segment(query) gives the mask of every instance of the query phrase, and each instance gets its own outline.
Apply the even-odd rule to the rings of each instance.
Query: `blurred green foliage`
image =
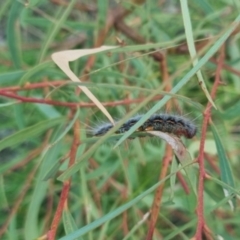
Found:
[[[182,140],[194,160],[198,156],[201,134],[202,114],[208,101],[195,76],[190,79],[171,95],[164,93],[166,85],[158,62],[150,55],[150,51],[159,51],[166,54],[168,72],[170,76],[168,84],[174,88],[183,82],[186,75],[193,69],[186,43],[185,26],[179,1],[161,1],[149,0],[139,4],[135,1],[84,1],[56,1],[36,0],[26,2],[7,0],[1,3],[0,16],[0,90],[7,87],[20,86],[47,81],[51,82],[68,80],[64,74],[51,60],[51,53],[62,50],[94,48],[103,36],[102,45],[117,45],[116,37],[123,42],[123,47],[110,53],[104,52],[97,55],[91,69],[84,69],[89,57],[84,57],[69,64],[75,73],[102,103],[113,103],[122,100],[143,99],[138,103],[115,105],[107,108],[110,114],[117,120],[128,118],[137,113],[145,113],[160,103],[158,112],[168,112],[187,116],[195,122],[199,129],[196,138],[189,140]],[[116,137],[104,137],[97,140],[91,137],[91,129],[108,120],[96,107],[81,107],[75,116],[80,122],[80,143],[72,176],[71,188],[68,199],[68,209],[64,209],[62,221],[58,229],[57,239],[144,239],[148,230],[147,220],[141,221],[150,210],[156,187],[165,181],[164,194],[154,239],[189,239],[195,234],[197,220],[194,194],[187,195],[175,174],[176,164],[169,170],[169,174],[163,182],[158,182],[166,145],[163,140],[152,138],[138,138],[126,141],[116,148],[112,148],[117,142]],[[73,136],[73,118],[69,119],[70,107],[33,103],[20,103],[16,100],[2,96],[0,92],[0,227],[4,225],[23,190],[29,184],[18,209],[12,216],[2,239],[35,239],[47,233],[57,207],[63,183],[57,179],[67,170],[67,161],[61,161],[70,152]],[[239,198],[232,195],[239,193],[240,141],[240,73],[240,34],[238,28],[225,42],[225,53],[224,66],[221,72],[221,80],[224,84],[219,86],[214,101],[217,108],[212,111],[212,127],[208,129],[205,144],[206,173],[213,178],[205,180],[204,202],[205,222],[215,237],[220,236],[224,239],[240,239],[240,231]],[[240,3],[236,0],[231,1],[196,0],[187,2],[199,60],[209,52],[210,46],[216,46],[217,40],[222,38],[240,12]],[[50,98],[54,101],[88,103],[89,99],[82,93],[76,94],[76,84],[69,83],[63,86],[34,89],[17,92],[18,96],[41,99]],[[117,21],[122,21],[136,34],[144,39],[145,43],[132,38],[130,34],[111,24],[105,36],[103,30],[121,9],[129,10],[128,14]],[[206,60],[200,69],[209,92],[212,88],[217,64],[212,61],[218,59],[218,52],[210,60]],[[157,96],[172,96],[177,103],[170,111],[165,108],[165,103],[158,100],[145,101],[155,90]],[[29,176],[36,169],[35,177],[28,183]],[[195,172],[196,182],[198,170],[195,164],[191,166]],[[206,40],[208,45],[204,48],[197,47]],[[47,145],[42,143],[48,138]],[[195,190],[190,186],[191,194]],[[34,155],[36,150],[41,150]],[[185,178],[185,172],[181,170]]]

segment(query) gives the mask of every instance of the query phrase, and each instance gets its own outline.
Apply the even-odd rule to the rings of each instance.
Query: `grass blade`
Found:
[[[177,93],[186,83],[190,81],[191,77],[193,77],[199,69],[205,65],[206,63],[216,52],[222,45],[236,28],[238,25],[240,21],[240,13],[238,16],[228,29],[226,31],[215,43],[199,61],[178,83],[171,91],[171,93]],[[161,100],[146,113],[130,130],[125,133],[123,137],[121,137],[115,146],[116,147],[119,145],[126,139],[150,117],[148,116],[150,116],[155,113],[168,102],[171,98],[171,96],[163,96],[165,97]],[[158,92],[158,88],[155,92],[146,99],[146,101],[152,99]],[[136,111],[137,111],[141,108],[141,104],[140,103],[138,107],[136,107]],[[161,87],[159,87],[160,91]]]
[[[214,125],[211,125],[211,129],[214,137],[216,146],[218,153],[219,158],[220,172],[222,181],[233,188],[235,187],[233,177],[232,171],[230,166],[229,161],[227,157],[223,146],[217,131]],[[224,192],[225,196],[227,196],[231,194],[232,192],[227,189],[224,188]],[[234,205],[236,206],[236,202]]]
[[[180,1],[181,5],[182,13],[184,25],[186,36],[188,48],[191,58],[193,62],[193,66],[196,66],[198,62],[196,48],[195,50],[195,45],[193,37],[192,26],[189,11],[188,7],[187,0],[182,0]],[[196,72],[198,79],[199,84],[204,92],[206,96],[213,106],[214,106],[215,109],[216,107],[207,89],[202,75],[201,70],[200,70]]]
[[[12,4],[10,12],[8,17],[7,28],[7,39],[9,50],[11,54],[12,60],[14,64],[15,68],[20,68],[22,60],[21,61],[21,56],[19,43],[20,43],[18,36],[16,27],[16,23],[22,10],[24,6],[21,2],[17,1],[13,1]]]
[[[59,124],[62,122],[63,122],[64,118],[56,118],[58,119],[53,119],[47,120],[26,128],[5,138],[0,141],[0,151],[3,149],[28,140],[38,135],[46,130]]]

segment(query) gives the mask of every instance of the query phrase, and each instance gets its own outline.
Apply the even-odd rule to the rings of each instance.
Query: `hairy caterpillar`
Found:
[[[174,135],[179,136],[177,137],[183,136],[190,139],[194,137],[197,131],[197,127],[188,119],[185,118],[181,116],[172,115],[168,114],[154,114],[142,125],[137,129],[138,132],[157,131],[174,134]],[[143,115],[139,115],[131,118],[126,122],[114,133],[119,134],[120,134],[125,132],[129,130],[132,126],[138,122],[142,116]],[[113,123],[106,123],[94,129],[93,134],[95,136],[100,136],[105,134],[113,127]]]

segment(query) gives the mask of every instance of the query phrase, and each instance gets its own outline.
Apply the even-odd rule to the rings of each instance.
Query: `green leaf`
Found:
[[[79,109],[78,109],[74,117],[70,122],[63,132],[59,134],[58,138],[54,141],[55,142],[51,144],[54,145],[60,141],[61,141],[64,136],[68,133],[79,116],[79,111],[80,113]],[[48,170],[43,178],[44,181],[45,179],[45,181],[54,176],[55,174],[58,170],[61,165],[61,163],[62,162],[58,161],[57,162],[52,165],[54,166],[51,166],[50,170]]]
[[[51,168],[58,159],[58,156],[62,153],[63,146],[62,142],[58,141],[55,145],[52,143],[58,139],[62,132],[62,126],[59,126],[57,130],[55,130],[53,138],[50,144],[51,148],[47,147],[43,152],[41,158],[38,159],[38,163],[40,166],[35,182],[37,182],[33,186],[33,192],[31,196],[30,201],[25,219],[24,235],[24,239],[29,240],[35,239],[39,236],[40,232],[40,225],[39,212],[42,206],[42,202],[46,196],[46,192],[49,184],[47,181],[42,180],[47,171]],[[52,119],[48,121],[53,121]]]
[[[62,164],[60,160],[62,159],[59,159],[56,163],[55,162],[46,173],[42,180],[45,181],[50,180],[48,179],[54,178],[54,177],[61,165]]]
[[[11,9],[8,17],[7,26],[7,40],[9,49],[13,63],[16,68],[21,68],[21,62],[20,43],[16,27],[17,26],[16,21],[17,23],[20,14],[24,6],[23,3],[20,2],[16,0],[14,0],[12,3]]]
[[[174,190],[176,183],[176,174],[175,174],[171,176],[170,181],[170,192],[169,201],[173,201],[174,195]],[[177,157],[174,157],[171,164],[171,173],[174,172],[176,172],[178,168],[178,162],[176,158]]]
[[[0,174],[0,200],[2,209],[8,209],[9,207],[9,206],[6,194],[6,187],[4,181],[3,175]]]
[[[41,72],[47,68],[54,66],[55,65],[51,62],[53,61],[47,61],[37,65],[29,70],[21,77],[19,85],[23,86],[25,82],[28,81],[29,81],[30,77],[31,77],[36,74],[36,73]]]
[[[227,120],[231,120],[235,118],[239,117],[240,107],[240,101],[238,101],[226,110],[224,112],[220,113],[222,118],[227,121]]]
[[[7,107],[15,104],[19,104],[17,103],[19,102],[16,101],[12,102],[4,103],[0,104],[0,108]]]
[[[190,17],[189,10],[187,2],[187,0],[180,0],[182,12],[183,19],[186,36],[188,48],[190,55],[192,60],[193,66],[196,66],[198,62],[197,54],[193,37],[192,25]],[[202,75],[201,70],[200,70],[196,72],[199,84],[204,92],[206,96],[211,103],[214,107],[216,110],[216,107],[207,89]]]
[[[55,21],[54,25],[50,28],[46,39],[40,52],[39,61],[40,62],[42,62],[49,47],[52,42],[53,42],[54,38],[60,29],[63,25],[66,19],[70,13],[70,12],[74,6],[76,4],[77,0],[72,0],[69,2],[68,3],[66,8],[62,8],[63,11],[59,11],[59,16],[61,16],[56,18],[59,20]]]
[[[211,128],[212,132],[215,140],[216,146],[218,152],[220,169],[221,179],[222,181],[233,188],[235,187],[234,185],[234,181],[232,171],[230,166],[229,161],[227,157],[221,141],[217,131],[214,125],[212,123]],[[224,189],[225,196],[227,196],[231,194],[233,192],[228,189]]]
[[[66,236],[61,238],[60,240],[67,240],[74,239],[77,237],[81,236],[94,229],[100,226],[104,223],[113,219],[128,209],[133,206],[140,201],[140,200],[153,191],[160,185],[170,177],[170,175],[169,175],[163,179],[141,194],[137,196],[137,197],[125,204],[113,211],[105,215],[99,219],[89,224]]]
[[[71,213],[70,213],[68,209],[64,209],[63,214],[63,223],[66,235],[67,234],[71,234],[73,232],[77,230],[77,226],[73,218]],[[74,238],[77,240],[81,240],[82,238],[80,237],[78,238]]]
[[[24,109],[24,105],[22,104],[16,104],[13,106],[14,112],[14,118],[18,127],[18,129],[23,130],[21,129],[25,128],[26,125],[25,120]]]
[[[13,71],[5,73],[0,74],[0,83],[3,84],[12,84],[18,81],[20,77],[21,78],[26,72],[26,71],[21,70],[19,71]]]
[[[220,162],[219,161],[220,165],[221,177],[222,181],[234,188],[234,182],[231,168],[229,162],[228,158],[227,157],[221,141],[217,131],[214,125],[211,125],[211,129],[215,140],[216,146],[217,149]]]
[[[17,132],[5,138],[0,141],[0,151],[5,148],[10,147],[19,143],[29,140],[34,137],[38,135],[48,129],[63,122],[64,118],[59,118],[55,119],[52,119],[40,122],[40,123],[34,125]]]
[[[167,176],[139,195],[138,196],[127,203],[118,208],[111,212],[105,215],[99,219],[89,224],[66,236],[61,238],[60,240],[68,240],[73,239],[77,237],[81,236],[92,230],[113,219],[128,209],[133,206],[145,197],[152,192],[160,185],[172,176],[173,175],[177,173],[175,172],[173,172]],[[186,165],[183,167],[179,168],[179,170],[178,171],[186,167]]]
[[[215,43],[199,61],[178,83],[172,88],[171,93],[177,93],[185,84],[189,82],[191,78],[195,75],[197,71],[199,71],[201,67],[203,67],[206,63],[217,51],[227,39],[230,35],[235,29],[238,25],[240,21],[240,13],[235,20],[231,25],[230,25],[226,31]],[[171,98],[171,96],[163,96],[165,97],[161,100],[150,109],[135,125],[122,136],[115,146],[116,147],[119,145],[126,139],[150,117],[148,116],[150,116],[155,113],[168,102]],[[140,104],[134,109],[134,113],[141,109],[141,107],[151,100],[158,92],[162,87],[160,85],[159,89],[155,90],[147,99]]]
[[[206,14],[210,14],[214,12],[214,11],[211,5],[210,5],[209,1],[203,0],[194,0],[199,6]]]

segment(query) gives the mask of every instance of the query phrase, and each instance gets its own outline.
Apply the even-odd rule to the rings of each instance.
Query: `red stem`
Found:
[[[85,107],[83,108],[90,107],[96,107],[95,103],[78,103],[70,102],[72,103],[67,102],[63,102],[46,99],[41,99],[26,97],[17,95],[17,94],[0,90],[0,95],[9,98],[16,99],[22,102],[35,103],[52,105],[59,106],[68,107],[72,108],[73,107]],[[138,103],[143,101],[145,99],[143,98],[140,98],[136,99],[125,99],[120,101],[110,102],[101,103],[105,106],[109,106],[126,105],[134,103]],[[162,97],[158,96],[153,99],[154,100],[158,100]]]
[[[204,148],[207,129],[208,125],[211,115],[211,110],[212,106],[210,102],[208,102],[207,106],[203,114],[204,116],[202,128],[202,132],[200,144],[198,160],[199,164],[199,171],[198,192],[198,201],[197,210],[198,222],[196,231],[194,239],[198,240],[202,239],[205,222],[204,219],[204,199],[203,201],[204,185],[205,172],[204,163]],[[224,58],[224,52],[225,50],[224,45],[221,49],[217,67],[216,71],[215,80],[211,93],[212,100],[213,98],[214,100],[216,93],[217,89],[220,83],[221,83],[220,79],[220,75],[223,64]]]
[[[61,219],[62,214],[65,204],[67,205],[67,200],[70,187],[71,183],[71,180],[68,180],[63,183],[62,193],[61,191],[61,193],[60,200],[58,204],[57,209],[52,222],[51,227],[47,235],[48,236],[48,240],[54,240],[56,235],[57,228]],[[76,156],[77,150],[79,143],[79,130],[78,132],[79,127],[79,123],[77,120],[74,125],[74,136],[72,146],[70,152],[70,158],[69,162],[68,167],[70,167],[74,164]]]

